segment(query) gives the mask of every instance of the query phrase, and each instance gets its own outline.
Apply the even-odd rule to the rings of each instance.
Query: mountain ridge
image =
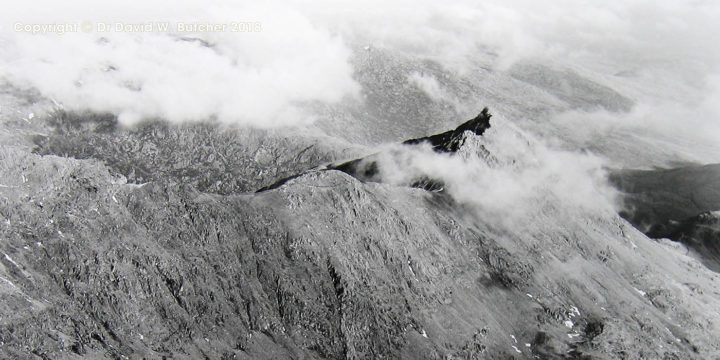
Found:
[[[304,172],[277,188],[258,193],[246,192],[216,193],[182,177],[156,177],[140,185],[128,182],[107,157],[127,155],[109,151],[81,159],[52,155],[51,147],[34,154],[20,148],[5,147],[0,155],[3,182],[0,212],[4,218],[0,291],[3,307],[0,325],[0,356],[23,358],[280,358],[571,358],[596,357],[705,358],[717,354],[718,293],[713,284],[720,279],[673,244],[650,240],[612,212],[566,208],[558,203],[548,203],[522,226],[510,227],[447,194],[384,183],[364,182],[338,170]],[[110,132],[105,140],[128,142],[125,132]],[[188,128],[169,126],[167,131],[182,133]],[[62,139],[75,133],[47,133]]]

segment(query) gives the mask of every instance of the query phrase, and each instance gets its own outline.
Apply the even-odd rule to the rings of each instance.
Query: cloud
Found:
[[[168,11],[167,5],[135,1],[123,3],[121,8],[115,5],[101,6],[87,2],[76,12],[56,3],[32,1],[2,15],[2,42],[8,44],[2,55],[1,76],[16,84],[34,87],[70,108],[81,108],[118,113],[122,122],[131,123],[146,117],[161,117],[173,121],[204,120],[214,116],[223,121],[265,127],[309,122],[300,105],[310,101],[334,102],[356,93],[358,88],[351,76],[352,70],[348,62],[350,54],[341,37],[313,24],[296,11],[270,6],[232,6],[217,2],[202,6],[187,2],[174,3]],[[7,25],[21,22],[25,24],[84,21],[99,22],[122,23],[191,22],[226,24],[228,28],[223,32],[183,33],[149,32],[118,32],[113,30],[103,33],[32,34],[12,32]],[[231,32],[232,21],[244,21],[262,24],[258,32]],[[40,9],[38,13],[28,12],[32,9]]]
[[[523,125],[541,135],[544,127],[565,126],[561,134],[566,140],[584,136],[590,141],[605,142],[621,136],[625,146],[640,135],[649,144],[671,143],[669,147],[683,154],[679,156],[668,153],[656,158],[645,153],[646,166],[663,165],[670,160],[720,162],[720,152],[717,147],[720,130],[720,101],[718,88],[720,69],[720,48],[714,44],[720,33],[720,3],[705,1],[667,1],[626,0],[594,1],[560,0],[549,3],[525,0],[493,1],[456,1],[449,3],[370,0],[361,4],[334,3],[303,9],[308,17],[342,34],[349,43],[360,43],[393,50],[416,58],[433,60],[447,70],[458,75],[459,82],[486,76],[493,78],[479,83],[490,92],[512,98],[490,106],[520,107],[515,103],[527,103],[522,92],[504,92],[513,85],[493,74],[502,74],[518,62],[547,64],[549,69],[568,70],[582,78],[604,86],[631,100],[635,105],[628,113],[556,108],[547,102],[539,104],[549,111],[539,120],[536,114],[525,114],[536,123]],[[453,93],[429,75],[414,74],[407,79],[422,89],[433,99],[451,104],[462,112],[473,112],[467,99],[453,98]],[[564,86],[561,78],[555,86]],[[664,151],[653,147],[650,151]],[[488,76],[486,69],[495,73]],[[626,165],[621,161],[614,165]]]
[[[381,177],[384,182],[405,186],[424,176],[444,181],[446,192],[459,202],[474,206],[485,217],[493,217],[495,222],[517,227],[530,218],[539,216],[553,207],[553,211],[586,211],[592,213],[611,211],[617,204],[617,194],[607,182],[604,170],[605,161],[601,158],[588,154],[551,149],[541,140],[523,131],[496,114],[494,125],[481,137],[470,135],[458,155],[437,154],[428,146],[390,146],[377,155]]]
[[[720,48],[714,45],[720,32],[720,3],[697,1],[619,1],[558,0],[551,3],[526,0],[460,0],[449,3],[404,0],[355,2],[287,0],[282,6],[252,1],[229,2],[216,0],[207,2],[184,0],[171,3],[132,0],[120,3],[98,3],[82,0],[61,3],[44,0],[34,0],[9,4],[0,16],[0,76],[20,86],[33,87],[69,107],[114,112],[127,124],[145,117],[162,117],[176,122],[216,118],[225,122],[264,127],[309,124],[315,119],[310,104],[341,104],[348,97],[362,102],[353,74],[353,51],[367,46],[391,49],[412,59],[432,60],[462,81],[473,78],[481,67],[501,74],[519,61],[544,63],[570,69],[633,100],[636,106],[629,114],[573,111],[549,116],[552,124],[567,125],[566,137],[613,136],[615,130],[655,133],[667,139],[681,132],[687,144],[698,137],[708,144],[718,135]],[[260,32],[129,33],[107,32],[32,35],[13,31],[13,23],[85,22],[127,23],[189,22],[229,24],[236,21],[261,23]],[[468,103],[474,96],[459,97],[430,75],[414,73],[406,81],[463,112],[478,105]],[[493,106],[518,106],[513,98]],[[689,158],[720,161],[714,154]],[[502,83],[493,91],[506,91],[508,83]]]
[[[0,77],[20,86],[32,87],[71,108],[114,112],[126,125],[151,116],[178,122],[215,118],[228,123],[264,127],[310,124],[315,117],[309,104],[335,104],[341,108],[346,97],[362,102],[354,77],[353,52],[370,45],[419,62],[430,59],[452,77],[437,80],[432,73],[412,72],[405,78],[435,100],[451,104],[461,112],[477,111],[477,94],[460,94],[452,89],[486,76],[491,80],[478,82],[496,97],[494,127],[470,149],[487,148],[498,161],[489,164],[472,151],[464,156],[448,157],[428,151],[392,147],[381,159],[387,181],[402,183],[419,174],[436,175],[447,183],[449,194],[497,216],[516,219],[539,213],[556,198],[569,209],[605,209],[614,203],[614,194],[604,181],[603,167],[623,165],[622,158],[636,158],[648,166],[655,164],[635,153],[672,150],[683,158],[705,162],[720,162],[716,144],[720,133],[720,47],[715,45],[720,32],[720,2],[684,0],[610,0],[601,2],[585,0],[556,0],[551,3],[526,0],[459,0],[449,3],[409,0],[351,2],[286,0],[280,5],[254,1],[195,1],[153,2],[133,0],[101,4],[87,0],[66,1],[32,0],[5,6],[0,18]],[[516,93],[506,71],[518,62],[549,64],[560,70],[569,69],[632,100],[635,105],[629,112],[586,111],[545,104],[543,120],[526,113],[528,119],[503,119],[503,109],[522,106],[531,92]],[[106,32],[33,35],[13,31],[13,23],[89,22],[126,23],[191,22],[227,24],[238,21],[262,24],[260,32]],[[582,150],[589,148],[612,159],[611,163]],[[394,74],[380,74],[378,82]],[[352,108],[350,115],[365,110]]]

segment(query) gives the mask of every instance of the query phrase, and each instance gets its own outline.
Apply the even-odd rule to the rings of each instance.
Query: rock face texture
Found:
[[[476,135],[482,135],[486,130],[490,128],[490,119],[492,116],[489,112],[487,107],[474,118],[465,122],[455,129],[438,134],[425,137],[407,140],[402,143],[408,145],[421,144],[426,142],[430,144],[435,152],[448,152],[453,153],[458,151],[465,141],[465,132],[468,131]]]
[[[269,169],[275,178],[236,168],[234,164],[250,157],[237,133],[212,126],[171,126],[155,122],[137,130],[113,129],[111,119],[85,114],[76,128],[71,117],[60,118],[38,141],[35,154],[18,145],[4,145],[0,154],[0,300],[0,357],[30,359],[130,358],[227,359],[402,358],[406,359],[609,358],[711,358],[720,354],[718,274],[708,271],[674,244],[652,241],[613,213],[567,209],[550,203],[523,222],[509,226],[444,193],[382,183],[364,182],[339,170],[309,171],[327,157],[342,158],[347,154],[304,151],[304,140],[267,141],[266,148],[289,160]],[[280,177],[300,174],[267,191],[253,192]],[[213,174],[232,180],[227,187],[207,181]],[[224,147],[213,141],[227,135]]]
[[[142,183],[159,180],[170,180],[192,185],[200,191],[221,194],[227,194],[252,191],[277,179],[295,174],[331,160],[338,156],[336,150],[331,150],[333,143],[326,139],[296,136],[292,137],[266,130],[221,128],[216,124],[201,123],[187,124],[182,127],[173,127],[161,121],[150,121],[130,129],[119,127],[114,116],[106,114],[88,114],[59,111],[50,117],[51,134],[38,135],[33,138],[36,154],[54,154],[81,159],[93,158],[102,161],[114,172],[127,178],[130,183]]]

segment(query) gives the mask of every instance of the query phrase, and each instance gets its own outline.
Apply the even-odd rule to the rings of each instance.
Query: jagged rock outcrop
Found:
[[[403,141],[402,145],[414,145],[429,144],[435,152],[444,153],[456,153],[465,142],[467,132],[480,136],[490,127],[490,119],[492,116],[486,106],[476,117],[465,122],[454,129],[441,133],[429,136],[407,140]],[[340,170],[363,181],[379,182],[383,181],[380,171],[381,166],[377,154],[361,158],[352,160],[338,164],[332,164],[327,166],[328,169]],[[432,178],[432,174],[428,174],[412,180],[408,185],[414,187],[420,188],[431,191],[441,191],[444,187],[442,181]]]
[[[484,132],[491,127],[490,122],[491,114],[486,106],[475,118],[471,119],[460,125],[456,129],[433,135],[404,141],[403,144],[408,145],[421,144],[426,142],[430,144],[435,152],[448,152],[453,153],[458,151],[465,141],[465,132],[468,131],[476,135],[483,135]]]

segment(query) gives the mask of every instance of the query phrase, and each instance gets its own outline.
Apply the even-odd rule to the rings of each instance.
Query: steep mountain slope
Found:
[[[717,219],[717,210],[720,210],[720,164],[712,164],[703,166],[689,166],[671,169],[641,170],[615,170],[609,179],[622,191],[625,210],[621,211],[621,215],[651,238],[668,238],[685,244],[693,254],[712,270],[720,271],[720,230]]]
[[[149,121],[132,128],[119,127],[116,117],[110,114],[93,114],[73,113],[60,110],[50,116],[51,135],[38,135],[33,137],[36,152],[42,154],[55,154],[82,159],[93,158],[100,160],[116,172],[126,177],[130,182],[139,183],[161,179],[168,179],[193,185],[201,191],[223,194],[251,191],[278,178],[296,173],[329,161],[344,152],[335,150],[344,144],[332,139],[284,133],[280,131],[224,127],[210,123],[193,123],[178,127],[173,127],[162,121]]]
[[[664,223],[655,225],[648,233],[648,236],[654,238],[669,238],[680,242],[686,245],[692,252],[696,256],[709,268],[720,273],[720,213],[716,211],[714,212],[705,212],[681,221],[668,220]]]
[[[82,160],[51,155],[53,147],[40,147],[40,155],[15,145],[4,145],[1,156],[0,212],[2,216],[0,353],[4,357],[33,358],[497,358],[574,358],[588,356],[603,358],[706,358],[720,354],[717,275],[687,256],[677,244],[651,241],[611,211],[568,206],[550,194],[535,210],[508,224],[457,196],[383,183],[364,183],[340,171],[310,171],[264,192],[217,191],[202,186],[203,173],[153,177],[145,184],[128,183],[117,165],[128,156],[142,164],[148,152],[119,151],[117,146],[95,150]],[[71,140],[93,135],[83,131],[60,133],[48,131],[41,145],[54,143],[53,138]],[[101,135],[111,144],[123,144],[128,135],[117,129]],[[204,141],[229,132],[211,125],[197,135]],[[192,151],[196,143],[160,141],[160,145]],[[154,162],[156,174],[172,174],[172,163]],[[236,181],[260,187],[267,184],[248,175]],[[201,130],[184,126],[168,126],[170,134]],[[296,158],[299,152],[271,142],[289,158]],[[77,140],[70,150],[59,155],[80,153]]]
[[[670,220],[680,221],[707,211],[720,210],[720,178],[720,163],[701,166],[697,165],[668,169],[644,170],[620,170],[614,171],[610,178],[613,183],[626,194],[625,199],[627,210],[625,215],[632,222],[642,227],[648,228],[655,224],[660,224]]]

